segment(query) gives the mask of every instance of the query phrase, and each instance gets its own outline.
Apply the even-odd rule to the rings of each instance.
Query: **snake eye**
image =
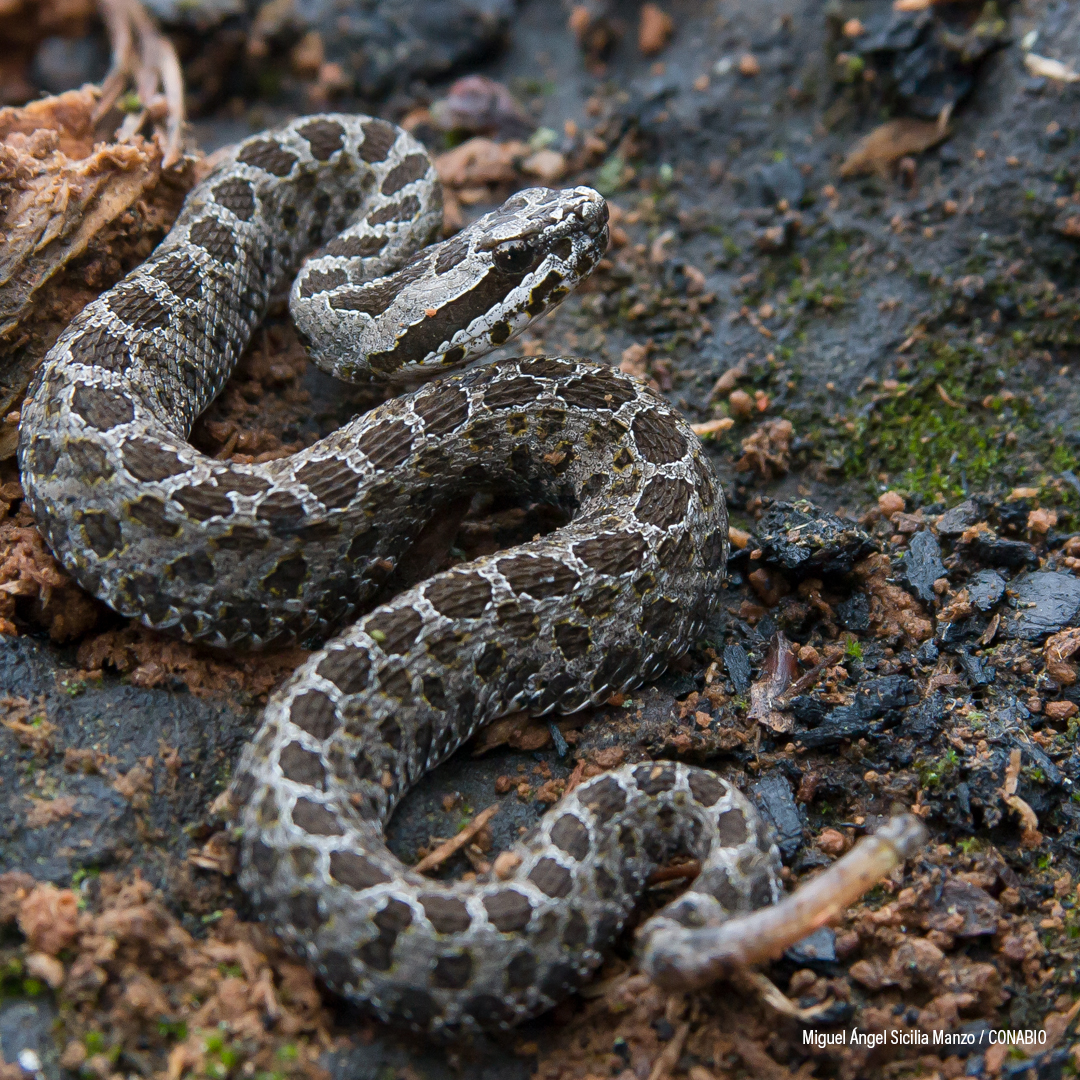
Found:
[[[493,250],[492,255],[495,266],[504,273],[522,274],[531,270],[539,263],[542,253],[538,253],[526,243],[520,240],[510,240],[501,244]]]

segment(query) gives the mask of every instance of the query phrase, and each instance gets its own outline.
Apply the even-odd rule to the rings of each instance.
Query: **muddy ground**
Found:
[[[63,1068],[105,1078],[154,1075],[394,1077],[583,1078],[1073,1075],[1080,1067],[1071,1023],[1078,982],[1080,842],[1077,651],[1080,607],[1080,414],[1075,379],[1080,228],[1079,86],[1032,73],[1026,52],[1080,68],[1080,23],[1063,2],[937,8],[932,32],[955,47],[909,60],[927,36],[864,47],[890,16],[889,3],[670,3],[671,40],[643,56],[639,4],[597,5],[580,44],[560,3],[523,0],[508,15],[505,45],[458,67],[505,82],[529,110],[533,142],[488,177],[466,172],[450,186],[463,221],[535,181],[520,163],[546,149],[553,184],[596,183],[613,205],[613,250],[579,295],[505,351],[595,356],[653,381],[699,425],[729,497],[736,541],[723,614],[680,666],[654,686],[562,723],[559,749],[545,725],[511,725],[437,770],[398,810],[390,844],[409,862],[494,802],[502,807],[478,845],[442,871],[470,873],[544,811],[569,776],[651,753],[705,762],[752,791],[775,825],[792,884],[830,862],[894,810],[916,808],[933,834],[927,854],[875,890],[837,926],[766,972],[812,1019],[785,1019],[741,988],[667,998],[633,981],[629,933],[591,990],[513,1037],[462,1048],[419,1048],[320,993],[247,922],[254,916],[230,875],[228,836],[212,809],[269,690],[297,664],[299,653],[250,661],[217,657],[155,639],[61,586],[20,592],[0,654],[5,731],[0,731],[0,868],[75,891],[79,913],[23,877],[0,878],[0,917],[16,924],[1,945],[0,1049],[9,1064],[32,1048],[50,1080]],[[261,24],[239,15],[202,21],[187,10],[171,29],[186,64],[195,139],[205,152],[325,102],[408,121],[438,155],[467,137],[441,132],[423,111],[446,93],[450,75],[385,82],[383,67],[301,63],[305,27],[276,27],[250,49]],[[308,370],[286,320],[275,316],[194,436],[203,450],[254,456],[313,441],[373,399]],[[505,505],[496,495],[461,526],[448,561],[552,526],[542,508]],[[40,565],[8,459],[1,465],[4,557]],[[775,712],[757,709],[779,631],[809,683]],[[867,175],[842,176],[857,139],[892,119],[908,119],[906,152],[866,152]],[[803,1033],[885,1032],[888,1046],[811,1046]],[[987,1043],[993,1028],[1046,1030],[1048,1042],[1011,1050]],[[890,79],[903,60],[927,65],[921,82]],[[253,990],[264,973],[278,991],[278,1014]],[[931,1044],[935,1030],[971,1036],[951,1049]],[[71,931],[52,942],[41,927],[66,919]],[[366,100],[342,88],[354,78],[375,91]],[[62,71],[87,74],[89,49]],[[670,897],[671,882],[655,889],[646,907]],[[948,130],[932,131],[944,102]]]

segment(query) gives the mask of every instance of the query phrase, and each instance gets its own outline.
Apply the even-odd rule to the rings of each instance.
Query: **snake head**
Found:
[[[585,186],[562,190],[534,188],[524,190],[441,246],[431,265],[455,264],[440,280],[455,293],[454,307],[456,323],[437,348],[422,361],[423,368],[443,370],[464,364],[502,345],[522,331],[534,319],[556,307],[594,268],[608,246],[608,207],[601,194]]]
[[[608,210],[604,198],[588,186],[559,191],[542,187],[523,190],[449,240],[426,249],[400,272],[383,280],[401,287],[386,317],[394,322],[394,339],[392,347],[366,357],[373,371],[423,378],[460,366],[506,343],[540,315],[556,307],[596,265],[608,245]],[[382,286],[374,282],[367,290]]]
[[[533,274],[540,280],[552,271],[558,274],[567,293],[591,272],[606,250],[608,242],[608,209],[605,200],[592,188],[579,187],[560,191],[546,188],[527,189],[514,195],[501,207],[478,221],[468,232],[475,230],[477,237],[473,248],[480,262],[490,261],[490,266],[510,280],[519,275]]]
[[[533,188],[522,191],[448,240],[425,248],[399,270],[377,280],[343,287],[328,296],[329,309],[343,313],[326,343],[339,359],[338,374],[351,378],[351,370],[378,378],[425,379],[469,362],[506,343],[535,318],[557,306],[600,260],[608,245],[608,208],[602,196],[590,187],[561,190]]]
[[[529,188],[514,195],[493,212],[480,219],[469,231],[476,233],[475,252],[482,261],[486,255],[492,267],[508,276],[556,269],[570,289],[591,272],[608,247],[608,209],[603,197],[591,188],[580,187],[557,191],[547,188]]]
[[[539,316],[553,309],[593,270],[608,246],[608,207],[602,196],[590,187],[567,189],[532,188],[524,190],[441,246],[431,265],[454,263],[441,282],[453,290],[456,325],[422,364],[424,368],[444,370],[464,364],[507,342]]]

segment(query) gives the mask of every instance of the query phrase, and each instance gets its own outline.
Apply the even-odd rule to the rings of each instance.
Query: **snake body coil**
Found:
[[[429,158],[410,136],[379,120],[326,114],[248,140],[190,195],[179,220],[149,260],[78,315],[49,354],[24,406],[19,454],[28,501],[51,547],[85,588],[145,624],[224,647],[325,638],[371,598],[409,541],[447,502],[498,481],[569,509],[570,524],[542,538],[436,575],[361,618],[307,661],[271,699],[259,732],[243,753],[232,788],[244,830],[241,882],[280,934],[338,991],[414,1028],[447,1033],[510,1025],[544,1010],[588,976],[630,912],[652,868],[679,849],[703,860],[694,888],[664,911],[666,923],[696,927],[777,898],[777,853],[747,799],[711,773],[679,764],[645,762],[594,778],[575,789],[516,847],[510,876],[444,884],[407,870],[384,846],[383,824],[407,788],[485,724],[516,709],[572,711],[653,677],[691,644],[714,608],[726,557],[727,518],[722,493],[687,423],[647,386],[600,365],[562,358],[521,358],[450,376],[385,404],[296,455],[254,466],[210,460],[186,442],[192,422],[221,389],[270,299],[314,248],[291,289],[292,314],[316,361],[346,379],[450,371],[508,339],[589,273],[607,245],[606,206],[592,189],[526,190],[449,241],[425,248],[440,219],[441,197]]]

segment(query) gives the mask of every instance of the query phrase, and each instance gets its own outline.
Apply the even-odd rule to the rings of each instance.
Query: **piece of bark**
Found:
[[[90,301],[144,259],[172,224],[194,179],[192,162],[185,160],[175,169],[165,170],[163,139],[135,136],[125,144],[114,143],[92,118],[101,97],[96,87],[87,87],[16,108],[0,109],[0,288],[0,419],[15,411],[39,362],[70,320]],[[17,441],[17,423],[0,424],[0,460],[13,455]]]

